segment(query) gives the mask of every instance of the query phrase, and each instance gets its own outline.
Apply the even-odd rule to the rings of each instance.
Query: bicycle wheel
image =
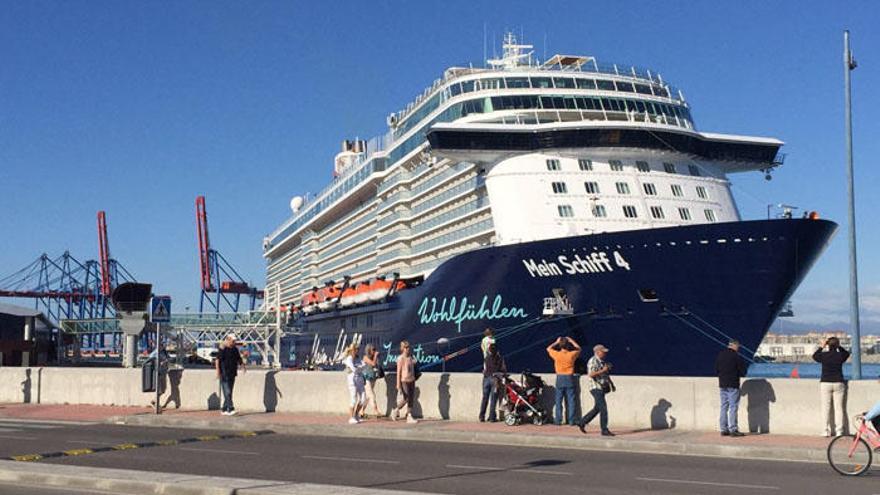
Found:
[[[829,463],[833,469],[841,475],[852,476],[860,475],[868,470],[872,461],[872,450],[864,440],[860,438],[856,444],[854,435],[843,435],[834,438],[830,443],[827,449],[827,456]]]

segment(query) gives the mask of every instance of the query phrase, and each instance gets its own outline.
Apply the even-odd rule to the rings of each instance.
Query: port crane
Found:
[[[246,296],[249,301],[249,310],[254,311],[258,299],[262,300],[264,296],[264,291],[250,285],[243,278],[219,252],[211,246],[208,230],[208,223],[205,196],[198,196],[195,203],[196,207],[197,233],[199,257],[201,293],[199,307],[199,313],[204,314],[206,309],[218,314],[225,310],[234,313],[238,313],[242,296]]]

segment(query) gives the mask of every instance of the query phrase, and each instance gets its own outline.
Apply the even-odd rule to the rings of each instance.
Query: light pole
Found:
[[[845,87],[845,131],[848,197],[848,221],[849,231],[850,297],[851,321],[853,341],[852,351],[853,363],[853,379],[861,379],[861,349],[857,270],[854,183],[852,152],[852,140],[851,83],[850,72],[855,69],[857,65],[850,49],[849,30],[844,30],[844,65]]]

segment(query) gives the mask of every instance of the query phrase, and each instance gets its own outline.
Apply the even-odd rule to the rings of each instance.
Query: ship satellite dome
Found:
[[[290,206],[291,210],[295,213],[299,211],[302,206],[304,201],[302,196],[294,196],[290,201]]]

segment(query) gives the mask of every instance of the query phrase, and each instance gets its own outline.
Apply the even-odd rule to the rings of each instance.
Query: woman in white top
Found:
[[[359,355],[359,346],[353,343],[346,351],[347,356],[343,361],[347,378],[347,382],[350,394],[350,415],[349,424],[356,424],[360,422],[359,417],[364,405],[365,382],[363,374],[363,368],[364,364]]]

